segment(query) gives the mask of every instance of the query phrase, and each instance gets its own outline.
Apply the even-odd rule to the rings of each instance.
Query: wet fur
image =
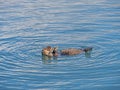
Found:
[[[84,49],[83,50],[81,49],[70,48],[61,50],[60,53],[62,55],[73,55],[82,54],[80,53],[91,51],[93,49],[90,47]],[[57,47],[53,47],[53,48],[50,46],[45,47],[47,48],[43,48],[42,53],[42,55],[50,56],[50,57],[54,56],[58,56],[58,48]]]
[[[57,47],[52,48],[51,46],[47,46],[47,47],[42,49],[42,55],[45,55],[50,57],[55,56],[59,55],[58,54],[57,51]]]

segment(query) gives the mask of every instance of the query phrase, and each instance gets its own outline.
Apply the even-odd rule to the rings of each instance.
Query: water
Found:
[[[120,50],[120,23],[119,25],[120,19],[120,0],[0,0],[0,90],[119,90],[120,86]],[[73,47],[73,48],[94,47],[90,55],[83,54],[74,56],[60,56],[57,58],[53,58],[50,60],[46,60],[42,59],[41,49],[47,45],[58,46],[60,50]]]

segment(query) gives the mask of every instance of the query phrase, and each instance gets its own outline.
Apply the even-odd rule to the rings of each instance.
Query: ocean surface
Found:
[[[120,90],[120,0],[0,0],[0,90]],[[66,48],[79,48],[77,49],[88,47],[93,47],[92,51],[88,53],[83,53],[78,55],[72,56],[59,56],[55,58],[49,58],[41,56],[41,49],[49,45],[55,47],[56,45],[59,49],[59,51]]]

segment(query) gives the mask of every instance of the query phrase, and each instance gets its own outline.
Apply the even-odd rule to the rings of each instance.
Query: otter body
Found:
[[[84,52],[83,50],[79,49],[71,48],[67,48],[69,49],[65,49],[61,50],[60,54],[61,52],[61,55],[76,55],[81,53]]]

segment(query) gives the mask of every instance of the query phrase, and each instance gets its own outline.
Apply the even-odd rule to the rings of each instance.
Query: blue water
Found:
[[[120,90],[120,0],[0,0],[0,90]],[[43,59],[41,53],[41,49],[48,45],[58,46],[60,50],[67,48],[75,48],[94,47],[91,53],[72,56],[60,56],[57,58],[47,58],[48,60]]]

